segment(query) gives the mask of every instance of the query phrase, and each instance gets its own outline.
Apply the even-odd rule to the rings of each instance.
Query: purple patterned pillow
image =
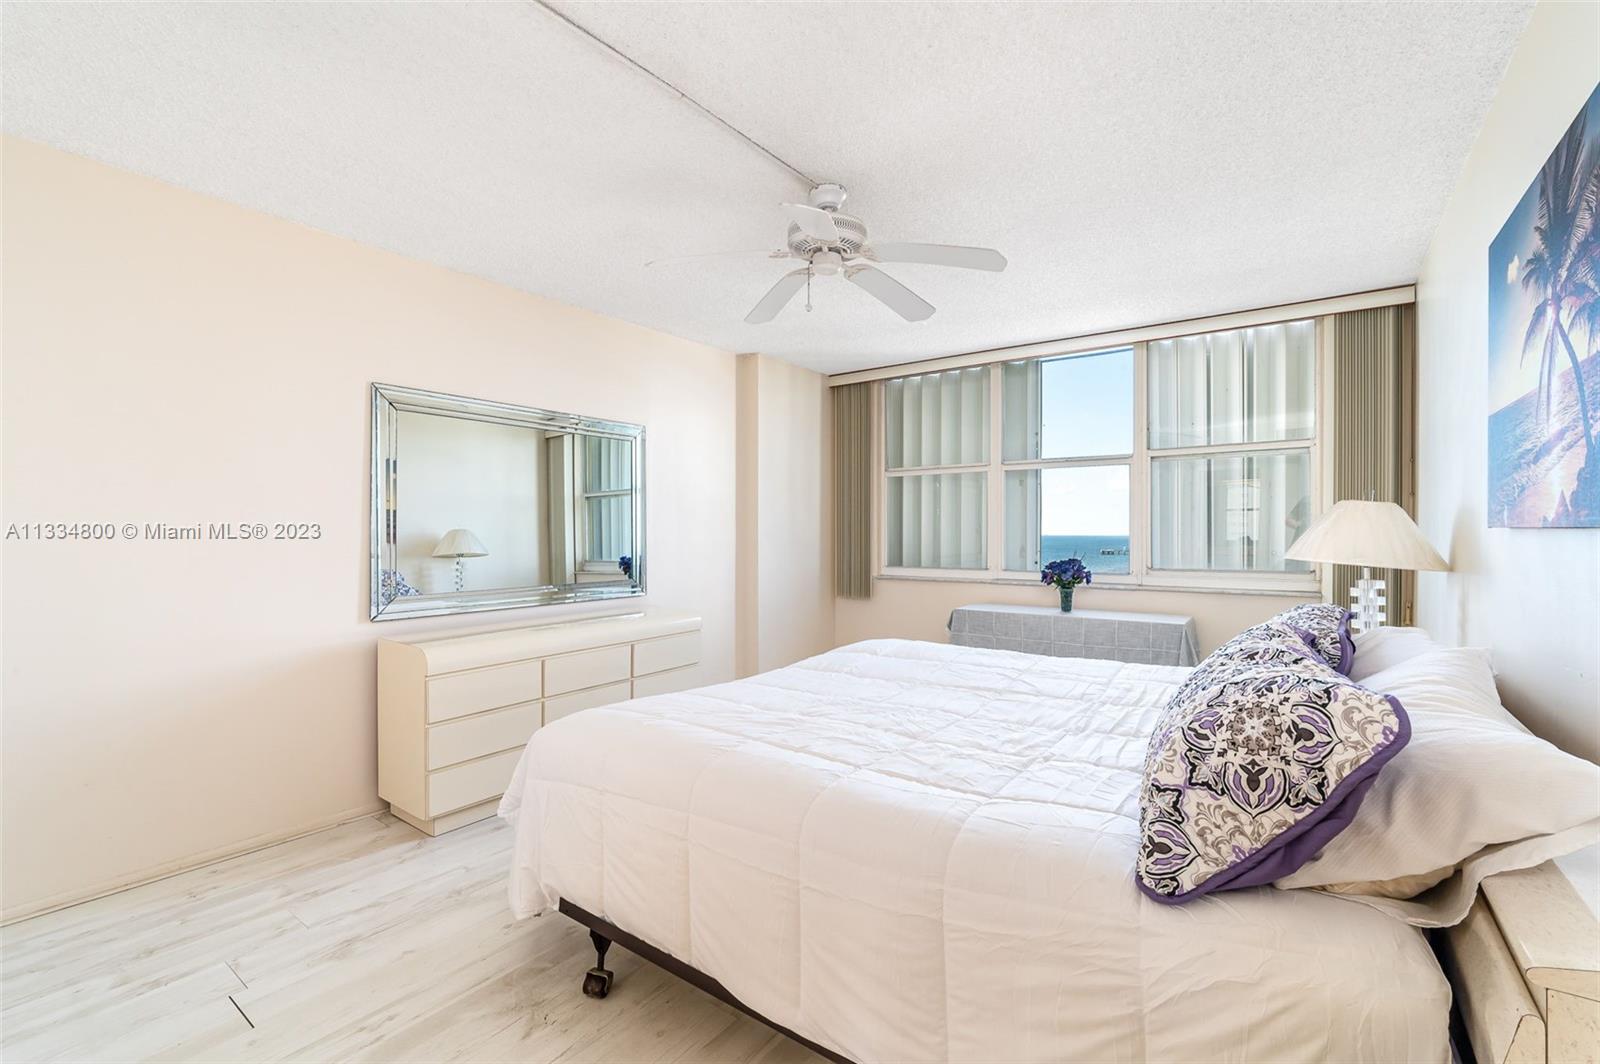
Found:
[[[1233,673],[1249,665],[1265,666],[1306,664],[1312,666],[1326,666],[1325,662],[1302,633],[1270,621],[1246,630],[1203,659],[1192,671],[1168,702],[1168,711],[1176,703],[1193,696],[1199,688],[1212,686],[1219,676]]]
[[[1351,611],[1338,605],[1321,603],[1309,603],[1294,607],[1279,614],[1267,623],[1286,625],[1297,631],[1322,657],[1329,666],[1342,674],[1348,674],[1354,655],[1354,645],[1350,630]]]
[[[1140,805],[1141,845],[1136,868],[1140,890],[1157,901],[1175,905],[1215,890],[1263,885],[1290,873],[1314,856],[1351,821],[1382,766],[1410,739],[1410,723],[1399,701],[1365,689],[1282,641],[1241,638],[1202,663],[1209,672],[1173,695],[1156,726],[1147,751]]]

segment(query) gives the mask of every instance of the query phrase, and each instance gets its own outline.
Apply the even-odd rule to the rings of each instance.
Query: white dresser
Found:
[[[697,685],[701,618],[686,613],[648,612],[423,640],[380,640],[378,658],[378,790],[395,815],[432,836],[492,816],[528,739],[539,727],[579,710]]]

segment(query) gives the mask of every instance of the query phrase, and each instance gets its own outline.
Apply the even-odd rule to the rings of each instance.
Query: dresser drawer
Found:
[[[695,686],[695,675],[697,671],[690,666],[656,673],[634,678],[632,686],[632,696],[638,698],[684,690]]]
[[[644,641],[634,644],[632,673],[636,677],[669,670],[698,663],[700,655],[700,632],[688,632],[682,634]]]
[[[427,721],[431,723],[539,699],[542,692],[539,660],[532,660],[431,677],[427,681]]]
[[[522,753],[520,747],[428,774],[428,817],[435,817],[494,797],[504,793]]]
[[[629,680],[547,699],[545,703],[543,722],[547,725],[553,721],[581,710],[628,700],[631,696]]]
[[[631,647],[626,644],[545,658],[545,694],[556,695],[629,679],[631,663]]]
[[[433,770],[504,750],[523,747],[541,723],[541,706],[536,701],[427,727],[426,769]]]

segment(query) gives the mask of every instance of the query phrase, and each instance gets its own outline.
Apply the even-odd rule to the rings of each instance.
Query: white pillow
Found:
[[[1390,895],[1400,892],[1393,880],[1435,886],[1409,901],[1362,898],[1420,926],[1445,926],[1465,917],[1480,879],[1495,872],[1536,865],[1600,840],[1600,766],[1566,753],[1527,732],[1500,704],[1485,649],[1445,648],[1420,655],[1367,677],[1363,686],[1397,697],[1410,719],[1412,738],[1377,778],[1351,824],[1310,861],[1274,884],[1284,888],[1337,886],[1339,893]]]
[[[1354,633],[1352,640],[1354,649],[1349,678],[1360,683],[1373,674],[1400,664],[1412,658],[1444,647],[1433,640],[1425,629],[1412,627],[1380,627],[1375,629]]]

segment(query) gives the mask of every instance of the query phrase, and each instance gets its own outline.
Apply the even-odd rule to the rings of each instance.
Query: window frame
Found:
[[[1332,482],[1327,463],[1332,429],[1333,360],[1328,357],[1329,314],[1301,314],[1252,323],[1251,327],[1311,320],[1315,325],[1313,380],[1313,434],[1309,440],[1284,440],[1157,449],[1149,447],[1148,345],[1145,341],[1107,344],[1043,355],[1002,357],[983,364],[989,375],[988,463],[889,470],[886,465],[886,421],[883,380],[875,380],[872,406],[873,498],[874,578],[1012,585],[1037,585],[1038,574],[1004,569],[1004,480],[1007,472],[1037,469],[1126,465],[1129,471],[1129,573],[1097,574],[1093,587],[1131,590],[1204,591],[1253,594],[1317,595],[1322,589],[1322,567],[1314,565],[1306,572],[1152,569],[1153,539],[1151,487],[1153,462],[1159,458],[1295,450],[1308,450],[1312,521],[1327,508],[1326,485]],[[1006,363],[1101,354],[1132,348],[1133,441],[1131,453],[1054,459],[1003,459],[1003,373]],[[888,476],[927,473],[986,472],[986,569],[965,569],[894,567],[888,565],[886,506]],[[1192,335],[1229,330],[1214,328],[1198,328]],[[914,368],[903,376],[920,375]]]

